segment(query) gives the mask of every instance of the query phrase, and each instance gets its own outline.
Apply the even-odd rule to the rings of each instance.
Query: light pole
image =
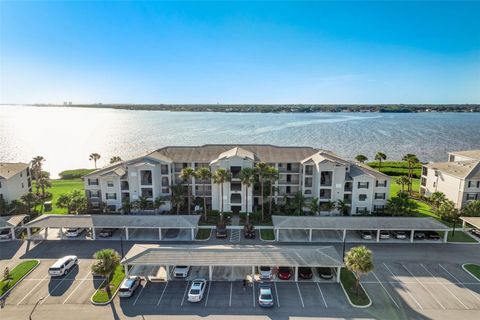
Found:
[[[43,297],[42,297],[37,301],[32,310],[30,314],[29,315],[29,320],[32,320],[32,316],[35,310],[38,305],[45,297],[44,295]]]

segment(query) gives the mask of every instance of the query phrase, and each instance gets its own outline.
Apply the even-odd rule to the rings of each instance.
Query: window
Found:
[[[356,207],[356,213],[361,213],[363,214],[368,213],[367,208],[368,207]]]
[[[291,163],[287,163],[287,171],[291,171],[292,169],[292,164]]]
[[[387,185],[387,180],[376,180],[376,187],[386,187]]]
[[[121,181],[121,190],[129,190],[129,182],[127,181]]]
[[[99,198],[100,196],[100,191],[98,190],[89,190],[88,193],[89,197],[92,198]]]
[[[369,182],[358,182],[358,187],[359,189],[364,188],[368,189],[369,187]]]
[[[286,193],[289,194],[291,193],[291,188],[292,187],[288,186],[286,188]]]
[[[169,178],[167,177],[162,177],[162,187],[170,186],[169,185]]]
[[[98,179],[90,179],[90,177],[87,181],[89,186],[95,185],[96,187],[98,184]]]
[[[428,174],[428,168],[426,167],[422,167],[422,174],[423,176],[427,176]]]
[[[286,176],[286,180],[287,182],[291,182],[291,175],[287,174]]]
[[[468,188],[471,188],[472,184],[472,181],[468,181]]]
[[[313,182],[311,177],[307,177],[306,179],[305,177],[305,187],[309,188],[312,187],[312,182]]]
[[[169,188],[168,187],[166,188],[162,188],[162,193],[164,194],[168,194],[169,192]]]
[[[1,180],[0,182],[0,189],[2,187]]]
[[[116,194],[117,193],[106,193],[106,199],[109,200],[115,200],[117,199]]]
[[[306,195],[311,195],[312,193],[313,192],[309,189],[307,190],[305,190],[304,193]]]
[[[110,187],[114,187],[114,185],[113,181],[107,181],[107,186]]]
[[[168,174],[168,165],[166,165],[162,164],[161,167],[161,174]]]
[[[241,182],[231,182],[231,191],[240,191],[242,190],[242,186]]]
[[[386,194],[384,193],[375,193],[375,199],[378,199],[376,200],[380,199],[384,200],[386,198]]]
[[[421,180],[421,184],[422,186],[426,186],[426,178],[422,177]]]
[[[141,191],[141,195],[142,197],[151,198],[153,197],[153,189],[151,188],[142,188]]]
[[[322,171],[321,173],[321,177],[320,182],[322,186],[332,186],[332,182],[333,172],[329,171]]]
[[[23,172],[20,172],[20,177],[23,177]]]
[[[476,193],[468,193],[466,196],[466,200],[477,200],[478,196]]]
[[[142,170],[140,171],[141,181],[141,185],[152,185],[152,171],[150,170]]]
[[[313,173],[313,166],[311,165],[306,165],[305,168],[305,175],[312,175]]]
[[[480,181],[477,181],[476,185],[478,189],[479,187],[480,189]]]
[[[374,211],[377,212],[382,212],[385,208],[385,206],[383,205],[374,205]]]
[[[22,183],[22,188],[24,188],[24,183]]]
[[[366,201],[367,197],[367,195],[365,194],[360,194],[359,197],[359,201]]]

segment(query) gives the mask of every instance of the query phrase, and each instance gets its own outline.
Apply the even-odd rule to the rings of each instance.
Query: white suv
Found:
[[[66,256],[57,260],[49,269],[48,272],[50,276],[62,276],[68,274],[69,271],[76,265],[78,265],[78,260],[77,256],[72,255],[70,256]]]
[[[176,266],[174,269],[174,277],[179,278],[186,278],[188,275],[190,268],[190,266]]]
[[[267,266],[260,266],[259,269],[260,279],[263,280],[270,280],[272,277],[272,268]]]
[[[68,228],[66,231],[66,237],[72,238],[77,237],[86,230],[83,228]]]
[[[124,280],[119,289],[118,295],[122,298],[127,298],[132,296],[136,289],[140,286],[141,282],[141,281],[140,277],[136,276],[130,276]]]
[[[193,281],[189,291],[187,300],[190,302],[200,302],[203,298],[207,282],[205,279],[195,279]]]

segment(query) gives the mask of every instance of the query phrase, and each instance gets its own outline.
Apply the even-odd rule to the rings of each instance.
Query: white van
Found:
[[[68,228],[66,231],[66,237],[70,238],[74,238],[77,237],[85,231],[85,229],[83,228]]]
[[[62,276],[68,274],[68,273],[74,266],[78,264],[78,260],[77,256],[72,255],[70,256],[66,256],[57,260],[49,269],[48,272],[50,276]]]

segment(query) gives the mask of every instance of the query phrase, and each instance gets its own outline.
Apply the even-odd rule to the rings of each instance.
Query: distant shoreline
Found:
[[[310,113],[333,112],[367,112],[390,113],[410,113],[433,112],[480,112],[480,104],[420,104],[416,105],[404,104],[378,104],[367,105],[363,104],[355,105],[297,104],[272,104],[270,105],[254,104],[154,104],[64,104],[60,105],[50,104],[12,104],[17,105],[44,107],[59,107],[112,109],[148,111],[196,112],[220,112],[243,113]]]

